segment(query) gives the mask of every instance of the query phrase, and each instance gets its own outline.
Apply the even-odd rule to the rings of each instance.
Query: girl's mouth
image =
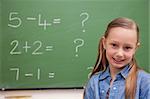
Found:
[[[120,59],[122,60],[113,58],[114,62],[117,64],[122,64],[120,63],[124,62],[125,59]]]

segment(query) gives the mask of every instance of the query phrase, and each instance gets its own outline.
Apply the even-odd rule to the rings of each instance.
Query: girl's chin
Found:
[[[118,64],[110,63],[110,66],[113,68],[118,69],[122,69],[126,66],[123,64]]]

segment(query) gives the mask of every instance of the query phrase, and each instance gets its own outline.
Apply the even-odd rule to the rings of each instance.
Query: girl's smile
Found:
[[[112,56],[112,58],[114,62],[114,63],[118,64],[122,64],[125,60],[126,59],[121,59],[113,58]]]

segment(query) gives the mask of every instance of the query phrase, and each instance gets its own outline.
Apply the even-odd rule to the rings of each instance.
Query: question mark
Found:
[[[89,14],[86,12],[83,13],[82,14],[81,12],[80,17],[84,16],[86,17],[82,20],[81,24],[83,28],[85,24],[85,23],[88,19],[89,18]],[[82,32],[85,32],[85,29],[83,29]]]
[[[86,70],[91,70],[89,71],[93,70],[93,67],[91,66],[86,68],[88,69]],[[91,75],[91,71],[88,75],[88,77],[89,79]]]
[[[79,47],[83,46],[84,44],[84,40],[79,38],[78,38],[74,40],[74,44],[75,43],[81,42],[81,44],[77,45],[75,51],[77,53],[78,53]],[[76,54],[76,57],[78,57],[78,54]]]

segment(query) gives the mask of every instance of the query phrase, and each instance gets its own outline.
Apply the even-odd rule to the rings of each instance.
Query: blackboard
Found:
[[[11,89],[54,88],[74,88],[83,87],[88,79],[88,75],[96,61],[99,38],[103,35],[107,25],[111,20],[117,17],[128,17],[134,19],[138,23],[140,27],[140,31],[141,45],[136,56],[138,62],[141,67],[149,72],[150,71],[149,64],[150,66],[149,59],[150,54],[149,49],[149,43],[150,45],[149,37],[148,10],[149,4],[148,0],[1,0],[0,9],[0,58],[1,56],[0,65],[0,89]]]

